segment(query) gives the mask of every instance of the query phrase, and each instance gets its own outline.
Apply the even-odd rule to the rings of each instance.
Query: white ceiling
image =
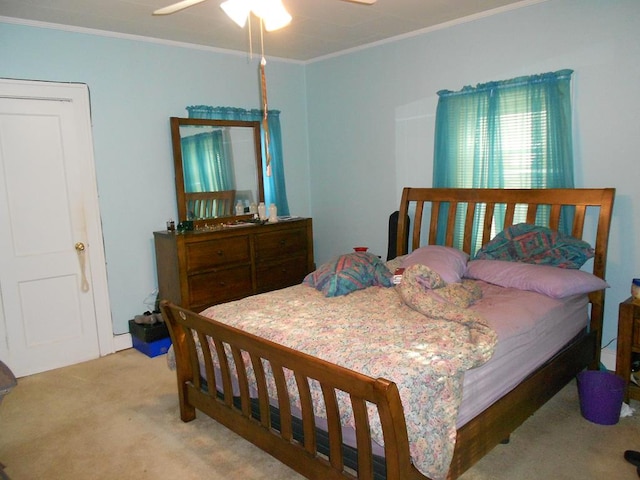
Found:
[[[373,5],[363,5],[341,0],[281,0],[294,19],[289,26],[281,30],[264,34],[265,55],[270,56],[305,61],[347,50],[448,23],[530,5],[544,0],[379,0]],[[218,5],[224,0],[209,0],[169,16],[153,16],[152,11],[176,2],[169,0],[0,0],[0,20],[29,24],[33,21],[155,38],[243,52],[249,51],[249,37],[247,28],[241,29],[226,16]],[[258,22],[253,21],[253,51],[260,51]]]

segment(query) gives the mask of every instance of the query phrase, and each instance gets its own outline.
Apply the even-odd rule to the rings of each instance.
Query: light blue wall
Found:
[[[95,158],[114,333],[128,332],[128,320],[147,309],[145,301],[157,287],[152,231],[164,229],[166,220],[176,216],[173,160],[171,151],[169,116],[187,116],[185,107],[191,105],[216,105],[255,108],[260,107],[258,67],[259,56],[250,61],[247,55],[219,53],[213,51],[127,39],[0,23],[0,77],[50,81],[87,83],[90,88]],[[267,68],[270,108],[282,110],[281,117],[289,203],[293,214],[309,216],[308,172],[304,65],[268,59]]]
[[[292,214],[313,216],[317,264],[364,243],[376,254],[386,255],[388,214],[397,208],[402,186],[431,186],[434,117],[438,90],[566,68],[573,68],[576,185],[587,187],[614,186],[617,190],[608,267],[609,284],[604,337],[605,342],[616,336],[618,302],[629,296],[631,278],[640,276],[640,255],[636,246],[640,227],[638,183],[640,168],[637,151],[640,110],[640,3],[636,0],[553,0],[307,64],[270,60],[267,66],[270,106],[281,110],[288,195]],[[168,117],[185,115],[184,106],[195,104],[228,105],[250,108],[258,107],[257,59],[249,63],[245,56],[124,39],[0,23],[0,77],[85,82],[91,89],[96,163],[115,333],[125,332],[127,320],[145,308],[143,301],[156,287],[151,231],[162,229],[167,218],[176,215]]]
[[[617,191],[607,271],[611,287],[607,295],[604,343],[617,336],[617,304],[629,296],[631,279],[640,276],[640,252],[638,241],[640,230],[640,160],[639,156],[640,92],[640,1],[552,0],[499,14],[309,64],[307,70],[311,199],[316,241],[316,261],[322,262],[357,245],[367,244],[375,254],[386,255],[388,214],[397,208],[403,186],[431,186],[436,92],[442,89],[456,90],[468,85],[567,68],[575,69],[573,87],[576,181],[578,187],[615,187]]]

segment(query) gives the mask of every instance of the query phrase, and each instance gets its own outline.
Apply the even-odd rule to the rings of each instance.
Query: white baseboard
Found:
[[[124,333],[126,334],[114,335],[114,347],[116,352],[127,349],[132,348],[133,345],[131,335],[130,333]]]
[[[616,368],[616,350],[606,348],[601,350],[601,362],[607,370],[614,372]]]

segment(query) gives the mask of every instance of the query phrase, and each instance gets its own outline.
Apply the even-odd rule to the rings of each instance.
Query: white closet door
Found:
[[[16,376],[23,376],[95,358],[101,354],[98,321],[110,316],[105,298],[106,278],[101,231],[96,232],[94,216],[99,218],[93,168],[86,169],[87,160],[93,165],[93,154],[88,115],[82,102],[75,101],[75,95],[68,95],[69,86],[61,85],[62,91],[55,91],[55,84],[44,84],[34,97],[33,82],[25,85],[11,83],[0,86],[0,282],[5,343],[0,349],[0,354]],[[21,95],[21,87],[28,89]]]

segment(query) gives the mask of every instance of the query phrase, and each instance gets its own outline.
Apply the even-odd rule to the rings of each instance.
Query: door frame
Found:
[[[83,206],[86,237],[89,247],[86,251],[91,276],[89,280],[93,294],[98,339],[99,353],[102,356],[115,352],[115,345],[107,279],[106,262],[99,203],[92,132],[90,97],[88,85],[81,83],[68,83],[0,78],[0,98],[59,100],[71,102],[79,107],[75,110],[78,115],[77,122],[77,133],[78,141],[83,143],[83,149],[86,153],[82,167],[83,189],[85,202]],[[2,300],[0,295],[0,357],[8,356],[8,345]]]

